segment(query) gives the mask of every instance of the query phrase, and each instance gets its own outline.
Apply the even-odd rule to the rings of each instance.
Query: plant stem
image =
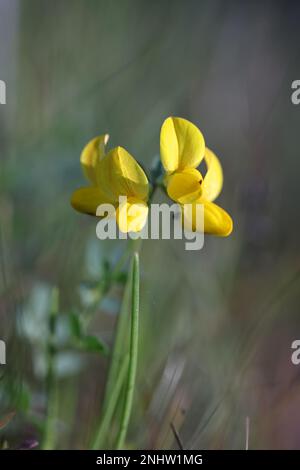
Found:
[[[120,383],[120,389],[119,396],[126,377],[127,368],[123,376],[121,370],[122,366],[122,360],[124,356],[125,331],[126,333],[129,317],[129,308],[132,285],[132,273],[130,272],[128,276],[125,288],[121,307],[118,318],[114,343],[105,389],[104,397],[102,405],[101,418],[98,430],[96,430],[95,436],[92,440],[91,448],[96,449],[101,449],[105,442],[107,427],[109,425],[107,414],[111,414],[110,410],[112,409],[111,399],[113,399],[117,382],[122,379],[122,383]],[[128,367],[129,356],[128,354],[127,367]],[[115,403],[115,408],[118,402]]]
[[[118,380],[122,377],[120,370],[122,359],[124,356],[124,352],[127,327],[129,318],[129,305],[131,294],[133,289],[132,282],[133,274],[131,270],[126,283],[126,284],[120,312],[118,318],[114,343],[105,389],[104,397],[102,407],[101,418],[98,430],[96,432],[95,436],[92,440],[91,448],[96,449],[102,448],[106,437],[106,432],[114,410],[111,412],[112,406],[110,402],[115,393],[114,389]],[[141,240],[133,240],[129,239],[126,250],[117,264],[114,269],[114,273],[118,272],[118,271],[126,261],[131,251],[135,248],[136,253],[138,251],[141,245]],[[125,379],[124,375],[122,384],[120,384],[120,393]],[[107,413],[111,414],[111,416],[108,420]],[[104,420],[105,425],[101,424]],[[117,404],[116,401],[114,408]]]
[[[129,313],[129,305],[131,293],[132,286],[131,285],[131,274],[129,274],[124,293],[121,307],[117,324],[115,337],[110,366],[107,379],[106,386],[105,394],[103,404],[103,408],[105,408],[111,394],[117,374],[123,355],[123,350],[125,338],[124,339],[124,334],[126,330],[126,325],[128,325]]]
[[[126,355],[122,362],[118,376],[111,394],[110,399],[107,404],[104,414],[101,420],[100,425],[93,442],[91,448],[94,450],[101,448],[116,407],[118,400],[119,399],[128,368],[129,359],[129,355]]]
[[[121,420],[120,430],[117,438],[116,449],[122,449],[126,436],[132,408],[137,366],[138,352],[138,343],[139,321],[139,303],[140,289],[139,256],[136,251],[133,258],[132,279],[132,297],[131,320],[130,351],[128,372],[128,376],[125,394],[125,400]]]
[[[55,373],[55,358],[56,354],[55,345],[56,320],[59,306],[59,293],[57,288],[54,288],[52,292],[50,316],[49,317],[49,333],[50,331],[48,346],[48,368],[46,381],[47,383],[47,413],[44,433],[43,446],[42,446],[44,450],[50,450],[54,448],[55,444],[55,422],[57,414],[58,400],[58,394]]]

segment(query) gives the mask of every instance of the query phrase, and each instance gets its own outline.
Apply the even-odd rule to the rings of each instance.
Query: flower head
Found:
[[[196,228],[196,211],[198,203],[204,205],[204,232],[211,234],[222,236],[227,236],[231,233],[233,225],[232,220],[228,213],[220,207],[212,202],[216,199],[221,191],[223,184],[223,174],[221,165],[219,160],[215,154],[205,146],[204,138],[200,130],[193,124],[187,120],[176,117],[169,117],[164,122],[161,129],[160,140],[160,145],[161,161],[166,173],[164,180],[167,192],[170,198],[183,206],[185,204],[191,204],[193,209],[189,213],[187,223],[194,231]],[[207,169],[204,178],[197,168],[204,158]]]
[[[90,185],[79,189],[74,192],[71,199],[71,204],[78,211],[96,216],[97,207],[103,204],[110,204],[114,206],[116,210],[116,217],[121,231],[126,232],[130,231],[135,232],[140,231],[145,224],[148,213],[148,207],[147,203],[149,195],[149,185],[147,177],[143,170],[133,157],[123,147],[117,147],[106,153],[106,145],[110,136],[104,134],[91,140],[82,151],[80,159],[83,171]],[[119,205],[119,198],[126,195],[126,203]]]

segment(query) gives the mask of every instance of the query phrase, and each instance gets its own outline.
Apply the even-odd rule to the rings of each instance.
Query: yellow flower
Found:
[[[192,210],[186,221],[194,231],[196,228],[195,217],[197,205],[202,204],[204,208],[204,232],[211,234],[222,236],[227,236],[232,232],[233,224],[232,220],[228,213],[211,201],[215,200],[221,191],[223,184],[223,174],[221,165],[216,155],[206,147],[203,135],[197,127],[187,120],[176,117],[169,117],[164,122],[161,129],[160,140],[160,151],[162,164],[166,172],[164,182],[168,194],[171,199],[182,205],[187,204],[192,204]],[[204,179],[197,168],[203,159],[204,158],[207,169]]]
[[[148,207],[147,203],[149,195],[149,185],[147,177],[143,170],[132,156],[123,147],[117,147],[106,153],[105,149],[109,136],[106,134],[93,139],[86,145],[81,154],[80,160],[84,173],[91,185],[79,189],[74,192],[71,199],[71,204],[78,211],[96,216],[97,207],[102,204],[109,204],[113,205],[116,211],[116,216],[121,232],[136,232],[141,231],[146,222],[148,214]],[[126,196],[124,203],[119,204],[119,197]]]

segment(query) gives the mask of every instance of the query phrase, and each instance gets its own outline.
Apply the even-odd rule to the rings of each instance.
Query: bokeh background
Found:
[[[0,338],[7,342],[7,365],[0,368],[0,419],[14,412],[13,420],[0,431],[1,446],[17,447],[29,439],[41,442],[46,412],[47,352],[52,289],[59,291],[58,350],[55,366],[59,399],[55,439],[55,448],[86,448],[100,412],[108,361],[97,349],[83,350],[70,343],[70,320],[89,312],[89,331],[110,347],[124,289],[121,278],[98,303],[97,291],[109,263],[116,263],[124,248],[124,241],[100,242],[95,235],[95,219],[74,212],[68,203],[73,190],[84,183],[79,163],[80,150],[90,138],[109,131],[112,145],[124,145],[148,170],[159,153],[159,132],[162,121],[170,114],[185,117],[199,126],[208,144],[222,160],[225,178],[219,202],[234,218],[234,233],[227,239],[205,237],[205,247],[199,252],[186,252],[182,241],[144,241],[141,251],[141,327],[138,378],[127,444],[129,448],[179,448],[171,426],[175,427],[185,449],[300,448],[300,368],[291,363],[291,342],[300,338],[299,201],[299,138],[300,107],[291,104],[291,81],[300,78],[299,38],[300,5],[295,2],[267,2],[168,0],[71,0],[0,0],[0,78],[7,83],[7,104],[0,107]]]

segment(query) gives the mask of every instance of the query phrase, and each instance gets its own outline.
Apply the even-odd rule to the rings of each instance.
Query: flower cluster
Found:
[[[163,123],[160,135],[160,150],[161,160],[165,173],[163,180],[164,187],[169,197],[183,208],[185,204],[191,204],[192,210],[187,212],[190,220],[186,221],[193,231],[197,228],[196,219],[197,205],[201,204],[204,208],[204,232],[220,236],[227,236],[232,232],[233,224],[232,220],[228,213],[213,202],[220,194],[223,184],[223,174],[220,162],[216,155],[206,147],[204,138],[200,130],[188,120],[176,117],[169,117]],[[97,207],[102,204],[111,204],[115,207],[116,218],[121,231],[138,232],[142,230],[147,220],[150,186],[148,179],[144,171],[134,158],[123,147],[117,147],[107,152],[106,147],[110,136],[106,134],[95,138],[89,142],[83,150],[80,159],[84,173],[91,185],[75,191],[72,196],[71,203],[76,210],[87,214],[96,215]],[[198,168],[204,158],[207,171],[203,177]],[[126,202],[119,204],[119,196],[126,196]]]

